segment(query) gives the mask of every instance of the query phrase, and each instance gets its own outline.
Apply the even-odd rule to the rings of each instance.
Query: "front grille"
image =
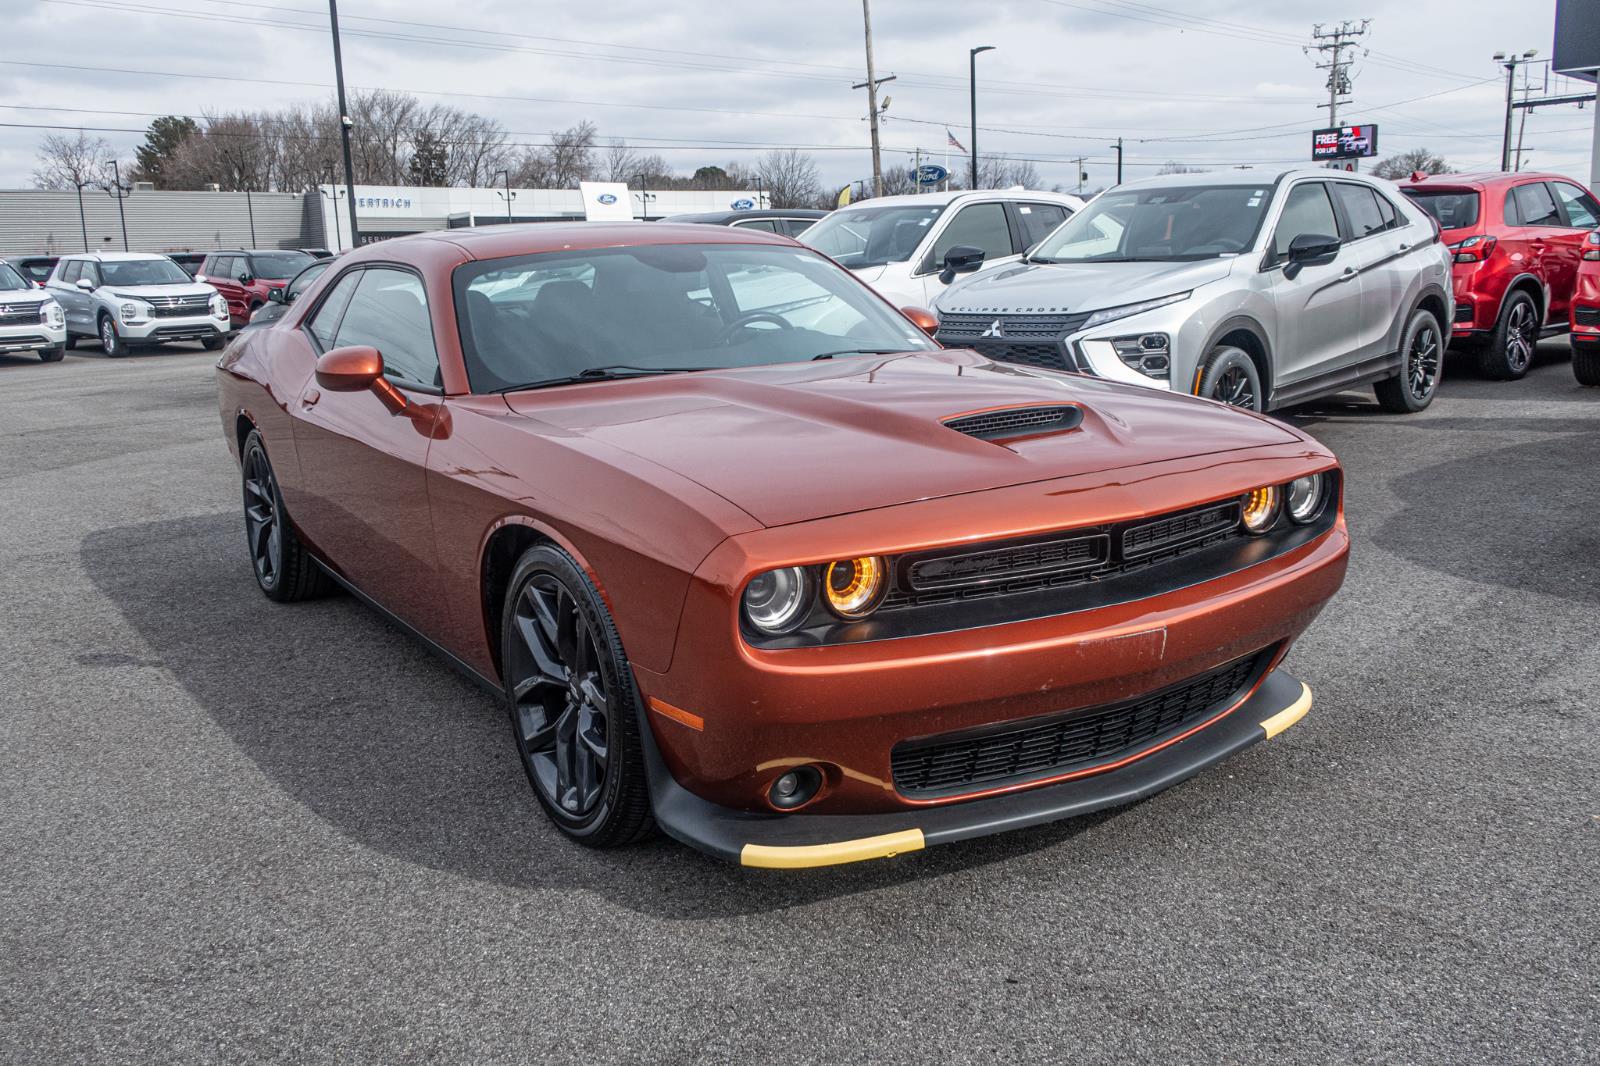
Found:
[[[1109,558],[1109,537],[1102,535],[1060,537],[979,551],[920,558],[906,567],[906,584],[916,592],[1026,577],[1103,565]]]
[[[1240,517],[1240,505],[1236,500],[1214,506],[1190,511],[1130,527],[1122,533],[1122,551],[1125,558],[1131,559],[1153,554],[1193,541],[1209,538],[1212,534],[1237,529]]]
[[[974,350],[988,359],[1052,370],[1066,370],[1070,369],[1064,350],[1058,344],[1010,344],[1004,341],[987,340],[964,342],[953,342],[941,336],[940,343],[949,344],[955,343]]]
[[[24,336],[0,337],[0,349],[18,348],[33,345],[47,345],[51,343],[44,335],[22,335]]]
[[[981,439],[994,440],[1046,432],[1058,432],[1076,428],[1082,421],[1082,409],[1072,405],[1043,406],[1006,408],[948,419],[943,424],[950,429]]]
[[[1471,303],[1462,302],[1456,305],[1454,321],[1457,323],[1471,323],[1474,318],[1474,309]]]
[[[192,317],[209,314],[210,296],[186,296],[184,297],[157,297],[147,298],[153,317]]]
[[[1578,325],[1591,326],[1600,326],[1600,307],[1585,307],[1579,306],[1574,309],[1574,323]]]
[[[942,317],[935,338],[945,346],[970,348],[993,360],[1056,370],[1072,370],[1063,342],[1065,337],[1079,329],[1088,318],[1088,313],[1074,314],[1028,315],[1002,314],[949,314]]]
[[[1089,318],[1087,314],[1030,315],[950,314],[941,318],[938,333],[949,335],[952,339],[978,338],[998,326],[1002,337],[1035,338],[1043,337],[1055,339],[1061,338],[1080,327]]]
[[[22,304],[0,305],[0,324],[5,326],[40,323],[45,322],[44,302]]]
[[[893,781],[900,794],[915,798],[949,796],[978,789],[1057,776],[1121,758],[1192,727],[1241,698],[1268,658],[1269,650],[1249,655],[1167,688],[1117,704],[1074,711],[982,730],[902,742],[891,751]]]

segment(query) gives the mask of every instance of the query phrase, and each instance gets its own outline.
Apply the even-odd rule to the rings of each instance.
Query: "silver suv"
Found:
[[[1166,176],[1131,182],[1105,192],[1047,236],[1019,263],[981,272],[949,288],[937,301],[938,339],[947,346],[972,348],[989,357],[1190,393],[1261,411],[1370,383],[1384,408],[1402,412],[1422,410],[1437,389],[1451,301],[1451,257],[1432,219],[1384,181],[1322,169],[1305,169],[1269,176],[1243,171]]]
[[[94,253],[62,257],[45,287],[65,311],[68,347],[73,347],[79,338],[98,338],[108,356],[124,355],[133,345],[199,339],[209,351],[223,347],[230,324],[225,298],[212,287],[195,281],[167,256],[147,253]]]

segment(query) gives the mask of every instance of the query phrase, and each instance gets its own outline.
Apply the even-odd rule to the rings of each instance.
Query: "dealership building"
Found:
[[[120,200],[100,190],[0,190],[0,255],[57,254],[97,250],[167,252],[245,247],[346,249],[352,245],[347,188],[327,185],[304,193],[161,191],[138,184]],[[510,189],[509,211],[506,189],[354,186],[360,244],[426,231],[517,222],[653,219],[675,214],[769,206],[760,192],[632,189],[620,183],[585,183],[579,190]]]

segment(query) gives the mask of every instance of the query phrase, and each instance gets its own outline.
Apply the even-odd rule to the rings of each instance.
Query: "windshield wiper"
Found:
[[[620,365],[587,368],[573,375],[534,381],[505,387],[493,391],[500,393],[528,390],[562,385],[603,381],[635,377],[700,371],[713,368],[699,367],[643,367]]]
[[[818,361],[831,359],[836,356],[851,355],[884,355],[899,354],[908,350],[901,348],[888,349],[876,348],[858,348],[856,349],[846,349],[824,352],[812,357],[812,361]]]

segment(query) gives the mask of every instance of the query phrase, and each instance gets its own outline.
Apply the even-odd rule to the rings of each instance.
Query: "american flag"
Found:
[[[953,135],[947,127],[946,131],[948,144],[954,147],[961,152],[965,154],[967,150]]]

